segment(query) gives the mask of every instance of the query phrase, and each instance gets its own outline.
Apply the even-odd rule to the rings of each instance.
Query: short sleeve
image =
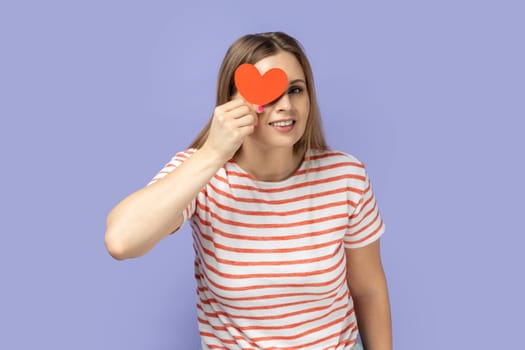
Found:
[[[363,189],[358,192],[361,192],[355,209],[350,214],[346,233],[344,237],[344,242],[345,248],[358,248],[363,247],[377,240],[385,231],[385,225],[381,217],[373,192],[371,182],[365,170],[364,173]]]
[[[185,161],[190,158],[192,154],[197,150],[194,149],[188,149],[188,150],[181,152],[176,153],[170,161],[157,173],[147,185],[148,186],[153,184],[159,180],[166,176],[179,166]],[[183,217],[183,222],[181,226],[194,214],[196,205],[196,198],[194,198],[182,213]]]

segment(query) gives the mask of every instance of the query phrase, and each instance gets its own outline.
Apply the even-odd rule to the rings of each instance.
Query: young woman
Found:
[[[108,214],[105,241],[109,253],[118,260],[142,256],[162,239],[179,229],[189,219],[193,232],[197,289],[198,322],[203,349],[359,349],[358,332],[366,350],[388,350],[392,348],[390,311],[386,281],[381,262],[379,239],[385,228],[376,204],[369,179],[362,163],[350,154],[329,149],[325,143],[310,65],[299,43],[282,31],[242,36],[228,49],[219,72],[216,107],[210,120],[188,149],[176,154],[147,186],[124,199]],[[236,89],[234,82],[235,69],[244,63],[251,63],[263,74],[273,68],[282,68],[288,79],[288,87],[280,97],[266,106],[256,106],[246,102]]]

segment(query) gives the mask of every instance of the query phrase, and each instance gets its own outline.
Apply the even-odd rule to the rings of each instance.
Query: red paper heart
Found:
[[[258,70],[254,65],[246,63],[239,66],[235,71],[234,80],[237,89],[243,98],[244,98],[249,102],[258,105],[265,105],[275,100],[283,94],[288,84],[288,79],[286,74],[281,68],[273,68],[269,70],[262,76]]]

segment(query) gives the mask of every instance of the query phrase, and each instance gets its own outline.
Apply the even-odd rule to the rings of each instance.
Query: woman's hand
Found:
[[[238,98],[221,105],[215,108],[208,136],[206,141],[202,147],[212,152],[225,162],[232,158],[235,153],[241,146],[245,137],[253,133],[257,124],[258,117],[254,107],[246,102],[242,98]]]

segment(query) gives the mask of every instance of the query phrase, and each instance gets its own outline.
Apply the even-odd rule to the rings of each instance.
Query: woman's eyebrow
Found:
[[[301,82],[305,84],[306,86],[306,82],[302,79],[296,79],[291,81],[290,80],[289,85],[290,85],[294,84],[298,82]]]

